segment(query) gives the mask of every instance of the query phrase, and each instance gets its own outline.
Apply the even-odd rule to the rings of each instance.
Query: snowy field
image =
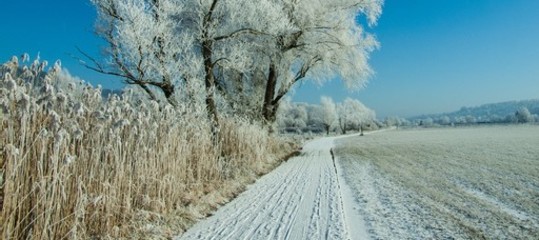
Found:
[[[346,181],[356,198],[359,213],[365,219],[364,224],[371,238],[376,239],[523,239],[539,239],[539,126],[499,126],[493,127],[433,129],[388,131],[359,137],[351,137],[335,141],[338,147],[335,151]]]

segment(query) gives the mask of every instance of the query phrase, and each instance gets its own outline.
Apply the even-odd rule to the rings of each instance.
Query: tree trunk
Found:
[[[212,51],[212,47],[213,43],[210,41],[204,41],[202,45],[202,54],[204,59],[205,71],[205,79],[206,99],[205,101],[207,106],[208,116],[213,125],[215,132],[219,126],[219,119],[215,102],[214,95],[215,84],[215,80],[213,72]]]
[[[341,130],[342,134],[346,134],[346,126],[345,121],[347,120],[345,120],[340,117],[339,116],[338,123],[339,121],[339,126]]]
[[[159,84],[152,84],[155,86],[159,87],[165,96],[166,99],[168,103],[175,107],[178,105],[174,98],[174,86],[175,85],[171,84],[170,78],[163,76],[163,82]]]
[[[274,101],[275,92],[277,83],[277,79],[278,73],[275,64],[271,61],[269,68],[268,80],[265,91],[264,101],[262,109],[262,114],[264,122],[269,125],[275,121],[276,117],[277,107]]]
[[[216,105],[214,95],[215,85],[215,79],[213,71],[214,64],[212,60],[213,48],[214,40],[209,38],[207,30],[210,29],[211,19],[212,21],[213,12],[217,6],[218,0],[213,0],[209,10],[206,14],[203,21],[204,29],[202,35],[204,40],[202,42],[202,49],[201,49],[204,62],[205,74],[206,104],[209,118],[212,123],[212,130],[215,139],[218,139],[219,125],[219,119]]]

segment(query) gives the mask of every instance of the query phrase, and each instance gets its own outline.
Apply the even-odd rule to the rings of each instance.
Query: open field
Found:
[[[344,172],[346,182],[350,185],[358,201],[359,211],[364,218],[370,237],[377,239],[408,239],[413,238],[456,239],[539,239],[539,126],[508,126],[387,131],[360,137],[354,137],[338,140],[336,154]]]

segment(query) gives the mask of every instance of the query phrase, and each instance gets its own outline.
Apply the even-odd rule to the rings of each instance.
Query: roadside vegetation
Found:
[[[27,66],[19,65],[17,57],[1,66],[0,93],[0,143],[1,149],[0,168],[0,231],[3,239],[163,238],[182,232],[196,221],[206,216],[218,206],[230,200],[258,176],[268,172],[296,148],[294,144],[277,136],[271,136],[261,125],[233,117],[222,118],[219,139],[212,133],[204,108],[196,108],[188,104],[178,106],[180,110],[148,100],[144,94],[139,94],[134,90],[127,90],[122,96],[112,95],[103,100],[100,88],[95,88],[72,77],[57,63],[47,72],[47,62],[35,61]]]

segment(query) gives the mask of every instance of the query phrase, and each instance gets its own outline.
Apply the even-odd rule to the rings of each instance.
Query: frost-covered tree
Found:
[[[344,135],[348,128],[355,128],[359,130],[362,136],[363,135],[363,131],[367,124],[375,120],[375,112],[367,107],[359,101],[355,99],[347,98],[341,103],[337,107],[339,126]]]
[[[447,125],[451,124],[451,118],[450,120],[449,116],[445,116],[445,115],[441,117],[438,120],[439,124],[443,125]]]
[[[469,124],[473,124],[477,123],[477,118],[471,115],[466,115],[468,116],[465,116],[466,123]]]
[[[428,118],[422,119],[420,120],[419,125],[419,126],[430,127],[434,125],[434,119],[430,117],[426,117]]]
[[[287,114],[290,109],[292,106],[292,104],[289,98],[285,98],[282,102],[281,106],[277,114],[276,120],[273,124],[273,127],[275,127],[280,130],[285,131],[287,127],[286,125],[287,123]]]
[[[283,129],[287,131],[292,130],[299,133],[304,128],[307,126],[308,117],[308,113],[305,104],[301,104],[293,103],[287,98],[287,99],[283,101],[282,108],[279,109],[278,122],[279,128]]]
[[[529,108],[524,107],[520,107],[515,113],[515,116],[518,123],[526,123],[533,122],[534,120],[534,118],[528,109]]]
[[[337,119],[338,125],[340,129],[342,134],[346,134],[347,133],[348,121],[348,116],[347,111],[343,103],[339,103],[336,105],[337,109]]]
[[[91,0],[98,11],[97,32],[108,44],[106,51],[110,58],[106,65],[87,55],[89,59],[93,61],[93,65],[85,65],[90,68],[102,73],[118,76],[122,78],[125,83],[139,86],[147,93],[150,99],[158,100],[160,95],[164,96],[169,103],[176,105],[174,94],[178,84],[185,81],[183,69],[178,66],[185,55],[183,46],[189,44],[191,40],[187,38],[179,38],[173,27],[177,19],[173,18],[180,7],[171,0]]]
[[[357,20],[358,15],[366,15],[369,24],[375,24],[381,12],[382,0],[338,0],[334,1],[314,0],[285,0],[280,2],[285,13],[284,19],[292,25],[292,30],[277,33],[272,47],[267,51],[268,57],[265,61],[268,67],[267,81],[262,112],[264,119],[269,122],[273,122],[281,100],[297,82],[308,79],[314,80],[320,83],[333,78],[338,74],[348,88],[355,89],[362,87],[372,72],[367,62],[369,53],[379,45],[372,35],[365,32],[362,25]]]
[[[507,115],[505,118],[504,122],[507,123],[518,123],[518,119],[515,114],[509,114],[511,115]]]
[[[158,89],[170,103],[175,104],[174,95],[187,96],[187,100],[194,98],[202,98],[211,119],[218,123],[218,105],[215,99],[220,99],[237,112],[258,116],[267,123],[273,123],[280,101],[296,83],[308,79],[320,82],[331,79],[337,75],[352,89],[362,87],[372,71],[367,63],[368,56],[378,45],[373,36],[365,32],[357,19],[358,15],[365,15],[370,25],[375,24],[381,12],[382,0],[340,0],[332,1],[310,0],[286,0],[282,1],[268,0],[253,1],[247,0],[91,0],[99,11],[98,32],[107,41],[112,69],[95,61],[94,70],[122,77],[128,83],[138,85],[147,92],[152,100],[160,97],[153,90]]]
[[[304,104],[305,108],[307,112],[308,118],[307,123],[307,127],[308,127],[310,131],[319,132],[323,130],[323,113],[322,115],[323,110],[321,106],[316,104]]]
[[[489,122],[494,123],[500,123],[504,122],[504,118],[496,114],[492,114],[487,117],[489,118],[487,118]]]
[[[389,116],[391,117],[386,117],[384,121],[386,126],[391,127],[393,126],[399,128],[397,127],[401,126],[404,120],[404,119],[401,118],[396,116]]]
[[[122,77],[128,84],[136,84],[145,90],[153,100],[158,98],[152,89],[156,87],[161,90],[169,102],[173,103],[174,94],[179,87],[190,98],[203,96],[210,118],[218,122],[216,95],[218,91],[230,94],[228,81],[243,81],[243,79],[231,78],[218,82],[216,76],[232,69],[241,73],[255,65],[251,51],[254,46],[260,46],[261,41],[253,41],[257,35],[270,36],[261,30],[269,32],[286,31],[286,21],[279,21],[283,14],[280,6],[268,0],[256,1],[238,0],[92,0],[98,11],[98,32],[108,43],[108,52],[111,57],[112,69],[95,61],[94,70]]]
[[[332,98],[330,97],[322,96],[321,98],[322,118],[322,122],[324,127],[326,131],[326,133],[328,136],[331,129],[331,127],[335,124],[337,117],[337,113],[336,106]]]
[[[251,54],[265,44],[266,39],[274,32],[281,31],[286,31],[290,29],[286,21],[282,21],[283,12],[280,6],[269,0],[254,1],[246,0],[184,0],[180,1],[183,6],[182,11],[178,14],[180,22],[185,22],[176,27],[182,32],[195,39],[194,46],[203,65],[203,77],[206,90],[206,103],[213,120],[218,122],[217,111],[215,104],[215,95],[217,91],[226,96],[238,94],[239,90],[232,87],[236,83],[246,80],[242,78],[230,78],[226,74],[221,82],[216,80],[217,70],[226,70],[231,69],[240,73],[247,72],[244,76],[255,74],[248,71],[254,71],[258,62],[257,55]]]

